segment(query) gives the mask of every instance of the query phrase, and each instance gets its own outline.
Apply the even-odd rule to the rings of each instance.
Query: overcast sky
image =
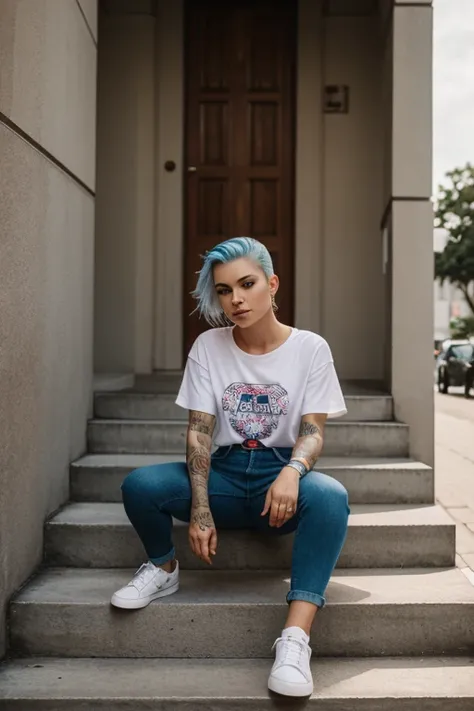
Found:
[[[435,192],[446,171],[464,164],[469,161],[474,162],[474,0],[434,0],[434,170],[434,188]]]

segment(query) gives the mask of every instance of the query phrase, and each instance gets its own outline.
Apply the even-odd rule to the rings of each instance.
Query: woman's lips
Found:
[[[251,311],[247,310],[242,310],[233,313],[233,317],[238,317],[243,316],[249,313]]]

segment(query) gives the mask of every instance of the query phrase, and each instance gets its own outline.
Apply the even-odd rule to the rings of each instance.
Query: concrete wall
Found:
[[[388,39],[391,43],[393,56],[392,161],[391,237],[392,275],[392,388],[396,418],[410,425],[410,449],[412,456],[432,465],[434,457],[433,367],[433,211],[430,199],[432,187],[432,9],[427,2],[416,6],[398,2],[393,11],[393,28]]]
[[[152,367],[153,317],[153,263],[154,207],[157,196],[154,174],[155,116],[155,54],[155,19],[152,15],[102,14],[99,20],[101,41],[98,61],[97,186],[94,358],[96,372],[150,372]]]
[[[41,561],[44,518],[68,498],[68,463],[84,451],[86,422],[91,413],[92,329],[95,132],[95,74],[96,66],[95,3],[75,0],[2,0],[0,9],[0,473],[0,656],[5,652],[6,638],[4,621],[8,599]]]
[[[383,201],[383,132],[381,48],[377,17],[330,17],[325,22],[324,84],[348,84],[350,93],[348,114],[324,114],[323,247],[323,315],[321,331],[331,345],[340,376],[346,379],[382,379],[384,372],[385,293],[382,266],[382,242],[379,226]]]

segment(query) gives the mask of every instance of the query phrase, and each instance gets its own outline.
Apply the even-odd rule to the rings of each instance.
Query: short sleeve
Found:
[[[328,344],[324,341],[313,359],[312,367],[307,382],[301,415],[313,413],[326,413],[329,418],[339,417],[347,413],[344,397],[340,385],[330,350]]]
[[[188,356],[183,378],[176,402],[177,405],[188,410],[194,410],[206,413],[215,416],[217,412],[216,405],[208,370],[191,357]]]

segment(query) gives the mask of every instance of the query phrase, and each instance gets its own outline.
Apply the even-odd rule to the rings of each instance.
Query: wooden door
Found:
[[[185,355],[199,333],[207,327],[204,321],[189,315],[196,305],[189,294],[196,284],[196,274],[202,263],[200,255],[221,241],[233,236],[251,236],[263,242],[271,253],[281,284],[277,297],[280,320],[291,325],[293,319],[294,152],[296,0],[190,0],[187,5],[186,24],[186,143],[185,184],[186,206],[185,218],[184,333]]]

